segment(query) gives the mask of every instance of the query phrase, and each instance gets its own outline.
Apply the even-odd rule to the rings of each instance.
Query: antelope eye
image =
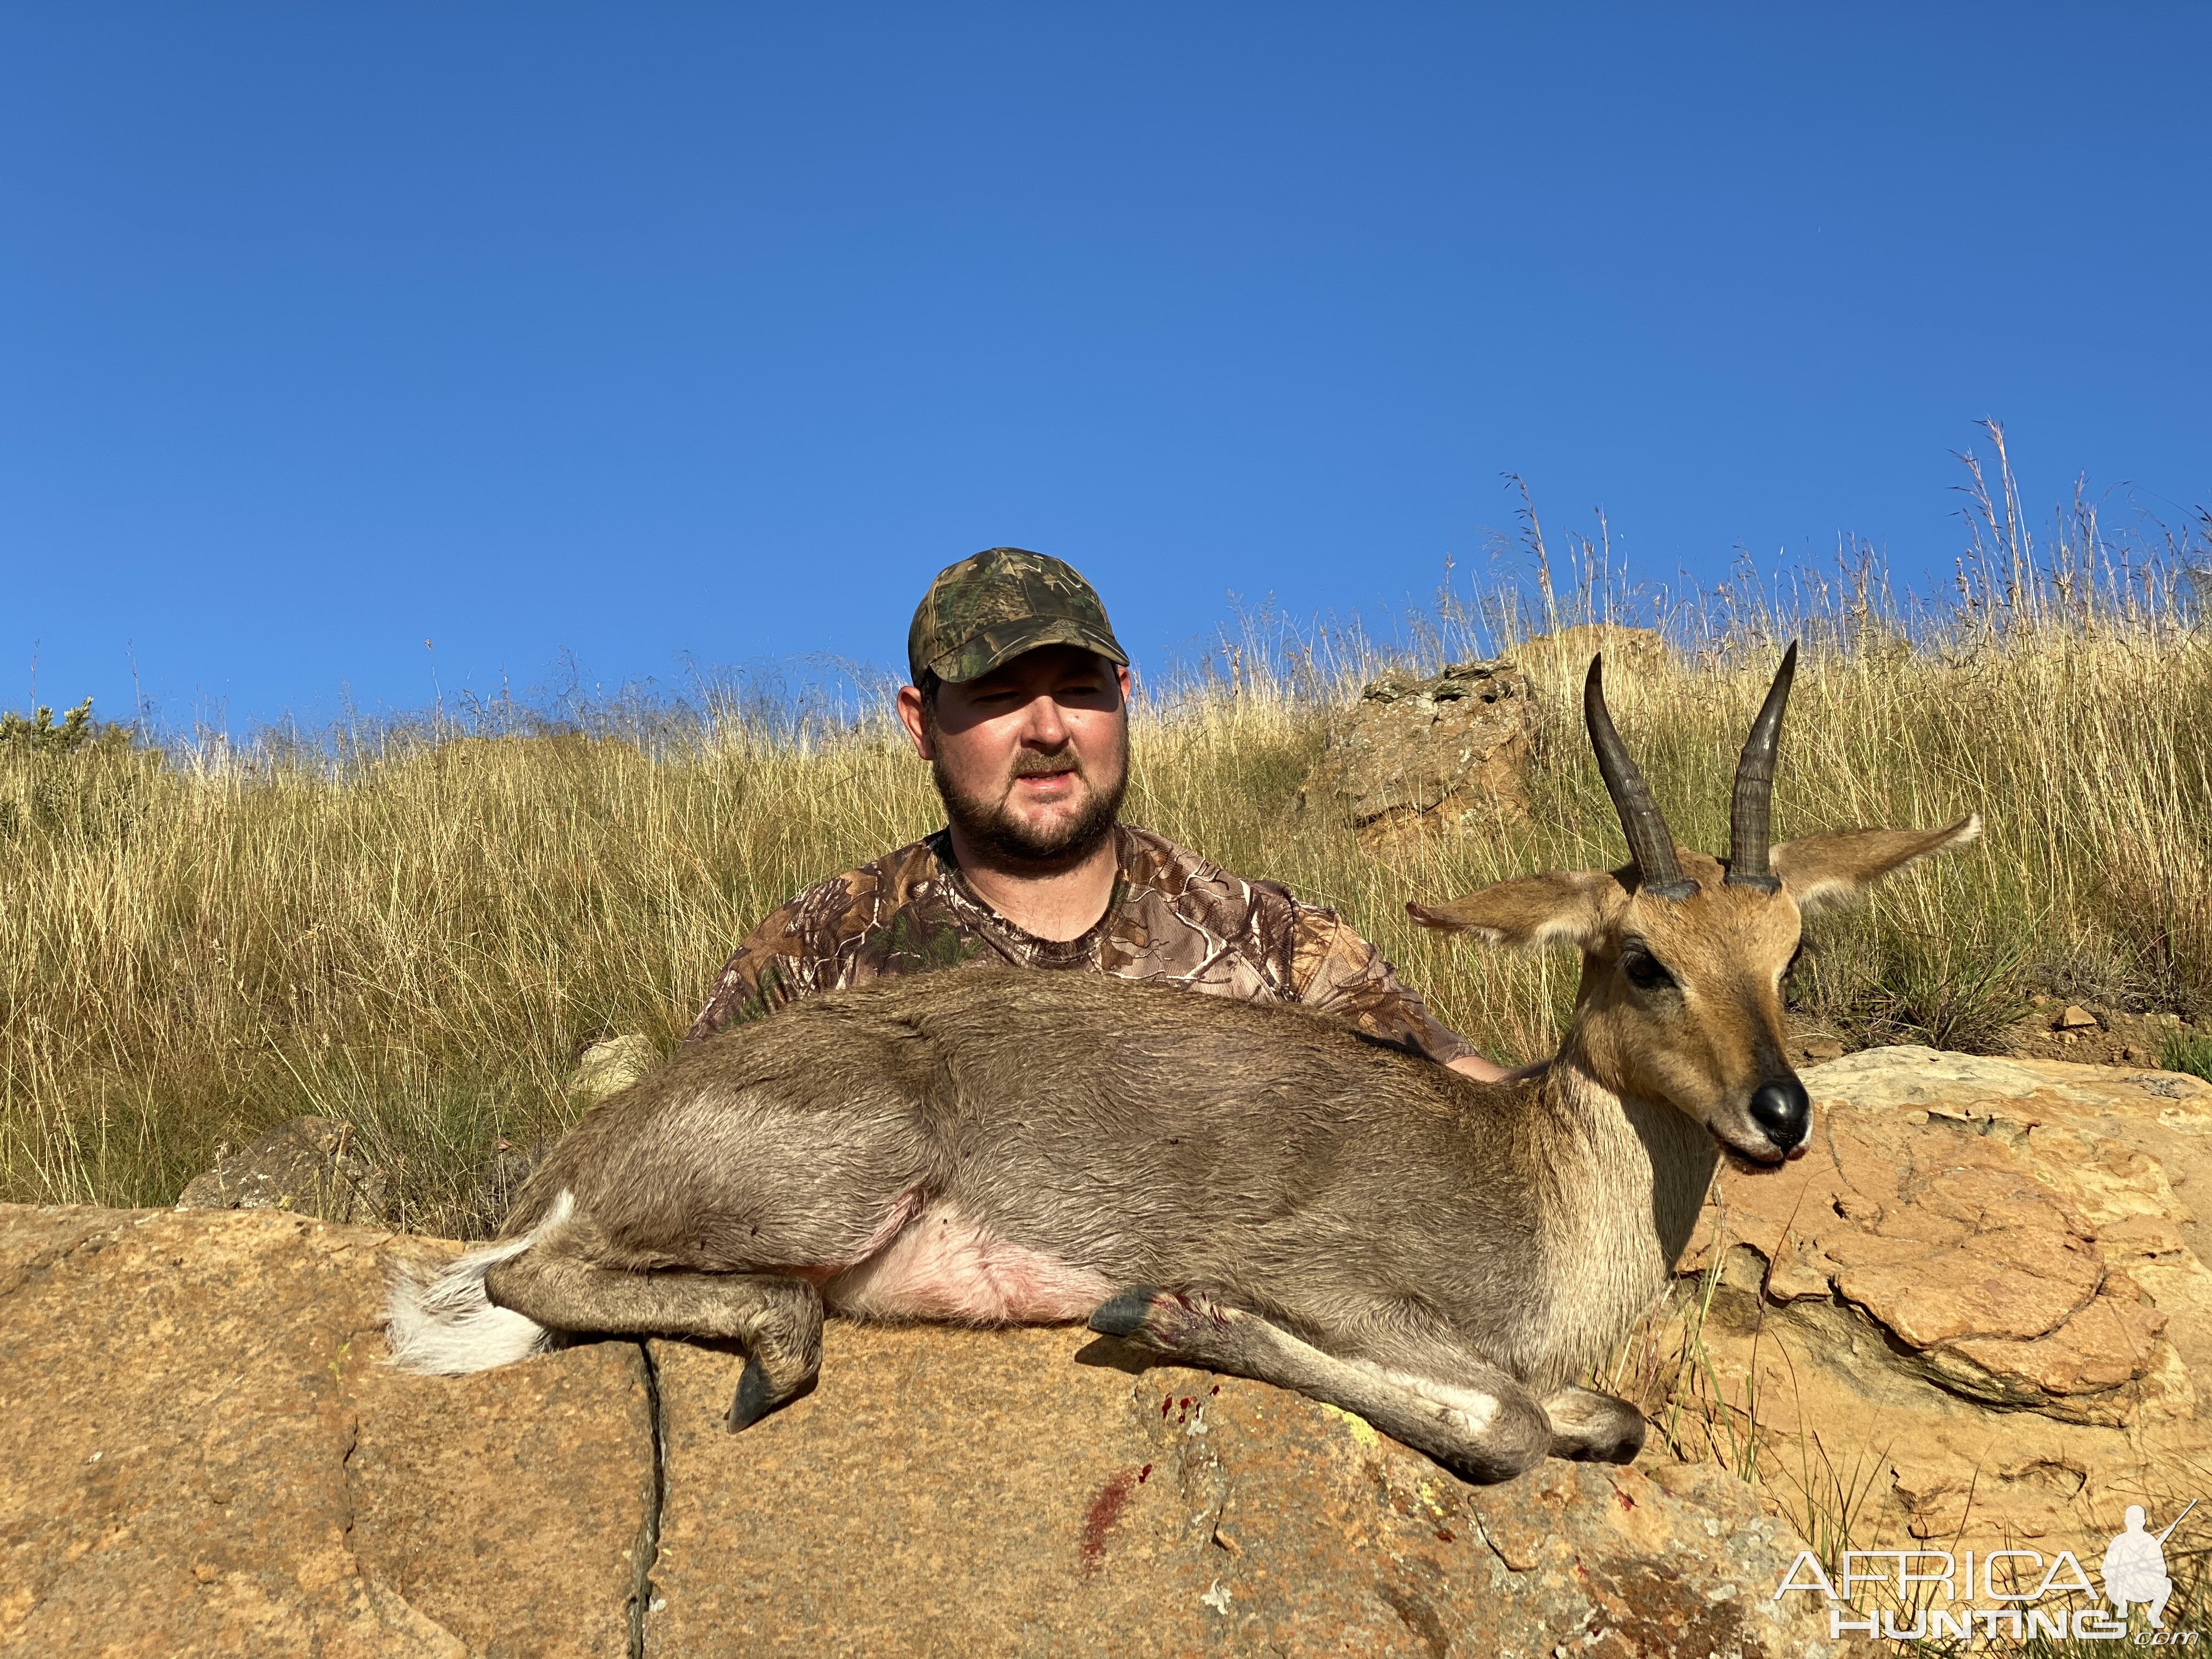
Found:
[[[1673,985],[1672,976],[1663,966],[1646,951],[1632,947],[1624,951],[1620,961],[1621,970],[1633,986],[1642,991],[1654,991]]]

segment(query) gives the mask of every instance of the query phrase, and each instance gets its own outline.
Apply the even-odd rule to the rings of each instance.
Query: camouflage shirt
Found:
[[[1120,870],[1104,915],[1080,938],[1063,942],[1038,938],[1007,921],[975,895],[960,874],[945,831],[808,889],[761,922],[726,964],[688,1038],[696,1041],[805,997],[884,975],[925,971],[982,959],[1038,969],[1085,969],[1256,1002],[1295,1002],[1341,1020],[1368,1035],[1446,1061],[1475,1051],[1431,1015],[1420,998],[1398,983],[1392,965],[1331,910],[1297,901],[1279,884],[1244,881],[1156,835],[1123,824],[1115,830]]]

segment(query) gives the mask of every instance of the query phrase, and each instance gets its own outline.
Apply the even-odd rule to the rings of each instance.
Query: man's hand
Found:
[[[1540,1075],[1546,1068],[1546,1063],[1540,1062],[1509,1072],[1481,1054],[1468,1054],[1447,1062],[1450,1068],[1479,1082],[1518,1082]]]

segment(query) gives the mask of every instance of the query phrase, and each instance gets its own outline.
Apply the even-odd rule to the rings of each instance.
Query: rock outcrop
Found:
[[[720,1429],[737,1370],[729,1358],[685,1345],[653,1343],[667,1430],[668,1489],[646,1648],[652,1652],[956,1652],[1109,1655],[1173,1652],[1547,1655],[1557,1650],[1620,1656],[1801,1653],[1812,1627],[1780,1622],[1770,1594],[1800,1546],[1762,1511],[1752,1489],[1713,1468],[1601,1469],[1559,1462],[1499,1488],[1471,1489],[1347,1415],[1264,1385],[1173,1368],[1146,1369],[1126,1349],[1065,1330],[964,1333],[833,1327],[817,1393],[738,1437]]]
[[[1547,659],[1578,679],[1592,656],[1601,653],[1606,659],[1609,685],[1618,685],[1623,674],[1641,675],[1661,672],[1674,665],[1677,659],[1662,635],[1655,629],[1611,623],[1581,623],[1528,638],[1513,649],[1510,656]]]
[[[594,1042],[584,1050],[564,1085],[564,1091],[579,1107],[592,1106],[637,1081],[659,1066],[661,1055],[650,1039],[641,1034],[624,1034]]]
[[[580,1347],[548,1364],[430,1385],[385,1367],[380,1312],[385,1279],[399,1258],[447,1256],[454,1247],[276,1212],[0,1209],[0,1652],[39,1655],[310,1654],[415,1657],[623,1652],[654,1504],[650,1381],[634,1344]]]
[[[1391,674],[1366,685],[1356,704],[1336,718],[1301,799],[1346,815],[1369,845],[1435,830],[1449,830],[1526,817],[1524,775],[1534,725],[1528,682],[1512,664],[1498,661],[1455,664],[1428,679]]]
[[[1753,1440],[1767,1486],[1778,1492],[1850,1494],[1860,1545],[1904,1539],[2100,1539],[2118,1531],[2126,1503],[2192,1493],[2212,1463],[2212,1401],[2199,1395],[2200,1379],[2212,1376],[2212,1276],[2191,1196],[2212,1194],[2212,1084],[2172,1073],[1893,1048],[1857,1053],[1803,1073],[1815,1103],[1815,1139],[1808,1158],[1773,1172],[1723,1170],[1710,1199],[1680,1304],[1693,1308],[1715,1275],[1702,1337],[1711,1448],[1739,1465]],[[1663,1385],[1694,1322],[1677,1310],[1649,1327],[1662,1360],[1648,1375]]]
[[[489,1655],[1340,1653],[1491,1656],[1794,1656],[1826,1648],[1821,1632],[1770,1596],[1799,1546],[1747,1486],[1711,1466],[1549,1467],[1504,1487],[1470,1489],[1351,1418],[1263,1385],[1162,1367],[1075,1329],[977,1332],[831,1326],[819,1389],[741,1437],[722,1428],[739,1357],[681,1342],[586,1344],[465,1380],[404,1376],[383,1367],[377,1308],[392,1266],[457,1247],[283,1215],[0,1207],[0,1653]]]
[[[216,1166],[189,1181],[179,1199],[179,1209],[286,1209],[332,1221],[373,1224],[380,1218],[388,1196],[388,1180],[362,1155],[348,1123],[311,1115],[291,1119],[261,1135],[240,1151],[221,1157]]]

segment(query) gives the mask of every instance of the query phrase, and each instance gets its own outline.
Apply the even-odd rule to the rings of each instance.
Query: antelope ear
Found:
[[[1488,945],[1527,950],[1567,945],[1584,946],[1596,939],[1607,927],[1608,913],[1625,900],[1625,891],[1612,873],[1588,872],[1551,872],[1508,879],[1433,908],[1409,902],[1408,914],[1421,925],[1439,930],[1473,933]]]
[[[1887,874],[1948,848],[1966,844],[1979,837],[1983,825],[1978,813],[1972,813],[1951,824],[1935,830],[1858,830],[1811,836],[1772,848],[1769,863],[1802,910],[1849,897]]]

